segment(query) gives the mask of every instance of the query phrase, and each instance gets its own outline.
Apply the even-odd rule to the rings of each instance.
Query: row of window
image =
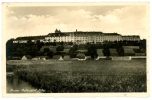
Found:
[[[86,36],[66,36],[64,37],[45,37],[46,39],[53,38],[73,38],[71,37],[76,38],[89,38]],[[113,38],[119,38],[117,37],[122,38],[119,36],[95,36],[96,38],[100,38],[98,37],[102,38],[104,37]],[[92,38],[91,35],[90,38]]]
[[[78,38],[74,37],[76,38],[50,38],[53,39],[89,39],[87,38]],[[101,37],[103,38],[98,37],[93,39],[122,39],[120,38],[107,38]],[[48,39],[47,37],[46,39]]]
[[[66,38],[68,39],[55,39],[56,40],[122,40],[119,38],[114,38],[116,39],[112,38],[95,38],[97,39],[89,38],[91,39],[85,38],[74,38],[76,39],[72,38],[70,39]],[[51,41],[52,40],[53,42],[54,39],[49,39],[51,40],[47,39],[46,41]]]
[[[56,42],[63,42],[61,41],[66,42],[72,42],[70,41],[75,42],[79,41],[80,43],[80,41],[83,42],[93,42],[91,41],[99,42],[103,42],[105,40],[56,40]],[[27,43],[27,41],[13,41],[13,43]],[[47,42],[49,41],[45,41],[41,40],[41,42]],[[51,41],[49,42],[51,42],[55,41],[53,40]],[[113,40],[108,40],[111,41],[115,41]]]

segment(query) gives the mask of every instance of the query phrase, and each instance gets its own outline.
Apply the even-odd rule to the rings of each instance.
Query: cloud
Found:
[[[7,9],[6,10],[6,15],[8,16],[16,14],[17,13],[11,10]]]
[[[81,9],[74,10],[65,9],[61,9],[57,10],[51,14],[52,13],[50,13],[43,15],[38,15],[30,14],[18,16],[17,15],[8,16],[7,19],[7,34],[13,36],[11,37],[26,36],[41,35],[45,35],[51,32],[53,32],[57,28],[61,30],[62,32],[66,31],[75,31],[76,29],[79,31],[94,31],[113,32],[117,32],[121,34],[128,35],[135,35],[139,34],[143,37],[147,32],[146,13],[146,8],[143,6],[126,6],[128,7],[119,8],[111,10],[106,13],[102,14],[103,13],[96,13],[92,11]],[[9,13],[16,13],[13,11],[9,11]]]

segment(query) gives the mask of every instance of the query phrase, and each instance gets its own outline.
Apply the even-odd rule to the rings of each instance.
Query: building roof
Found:
[[[79,36],[86,35],[94,35],[98,34],[99,36],[99,34],[104,35],[121,35],[117,33],[104,33],[100,31],[81,31],[67,32],[61,32],[61,31],[56,29],[56,32],[55,30],[56,33],[49,33],[48,35],[36,36],[30,36],[18,37],[14,40],[32,40],[45,39],[45,37],[49,37],[47,36],[52,37],[56,37],[60,36],[58,37],[63,36],[69,36],[70,34],[71,33],[77,36],[81,35]],[[139,38],[139,35],[132,35],[134,36],[138,36]]]
[[[24,55],[23,58],[24,56],[28,59],[32,59],[33,58],[29,55]]]
[[[46,36],[54,37],[53,36],[57,37],[58,36],[69,36],[71,34],[69,33],[73,33],[75,35],[79,35],[88,34],[86,35],[91,34],[104,34],[101,32],[93,31],[89,32],[79,31],[75,32],[67,32],[55,33],[50,33]]]
[[[31,36],[21,37],[17,37],[16,40],[35,40],[38,39],[36,40],[41,39],[45,39],[46,35],[42,36]]]
[[[66,57],[65,55],[63,59],[66,60],[70,60],[71,59],[70,56],[66,55]]]
[[[75,34],[73,35],[77,35],[86,34],[90,34],[88,35],[92,34],[94,35],[95,34],[104,34],[101,32],[94,31],[88,32],[78,31],[73,33]]]
[[[52,59],[58,59],[62,56],[59,55],[54,55]]]
[[[64,36],[68,36],[70,34],[64,33],[50,33],[47,35],[51,37]]]
[[[104,33],[104,35],[119,35],[121,34],[115,33]]]
[[[141,37],[138,35],[124,35],[121,37]]]

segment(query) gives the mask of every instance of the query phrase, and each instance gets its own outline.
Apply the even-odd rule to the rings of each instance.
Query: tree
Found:
[[[47,53],[51,50],[49,48],[44,48],[44,53]]]
[[[70,48],[69,53],[69,54],[71,58],[75,58],[77,54],[76,51],[77,49],[78,51],[78,45],[72,45],[74,46]]]
[[[122,46],[118,46],[117,49],[117,53],[118,51],[119,56],[124,56],[124,48]]]
[[[74,51],[78,50],[78,45],[75,44],[75,46],[74,44],[72,48]]]
[[[77,53],[72,51],[69,51],[69,54],[70,58],[75,58],[77,55]]]
[[[61,41],[60,45],[64,45],[64,43],[65,42]]]
[[[104,55],[105,56],[109,57],[110,56],[110,52],[109,48],[103,48],[103,51],[102,51]]]
[[[57,44],[55,39],[54,38],[53,46],[57,46],[55,45]]]
[[[62,44],[60,47],[59,45],[56,49],[56,51],[63,51],[64,50],[64,46]]]
[[[37,51],[36,54],[38,56],[43,56],[44,54],[45,53],[41,51]]]
[[[11,56],[12,56],[13,48],[13,39],[11,39],[7,41],[6,44],[6,57]]]
[[[51,40],[49,38],[48,40],[49,44]]]
[[[68,45],[73,45],[73,42],[69,42]]]
[[[92,43],[94,44],[96,42],[93,41]]]
[[[39,41],[41,40],[37,40],[36,44],[37,46],[37,48],[39,51],[41,47],[44,46],[44,43],[42,42]]]
[[[22,57],[23,55],[23,54],[22,50],[23,52],[22,48],[17,48],[16,53],[15,51],[16,55],[17,56]]]
[[[109,57],[110,56],[110,52],[109,48],[110,48],[108,43],[105,43],[103,46],[103,51],[102,51],[104,55],[105,56]]]
[[[33,46],[34,44],[30,38],[27,42],[27,46]]]
[[[40,44],[40,40],[37,40],[36,43],[37,45]]]
[[[139,44],[139,48],[142,49],[146,50],[146,39],[144,39],[140,41]]]
[[[88,53],[91,57],[93,59],[98,57],[97,51],[94,45],[90,45],[88,48]]]
[[[29,55],[31,55],[32,57],[36,56],[36,53],[38,50],[36,45],[34,45],[33,47],[32,45]]]
[[[49,58],[52,58],[54,54],[54,52],[50,51],[47,53],[47,56],[49,56]]]
[[[118,42],[118,46],[121,46],[121,48],[123,44],[121,40],[119,41]]]

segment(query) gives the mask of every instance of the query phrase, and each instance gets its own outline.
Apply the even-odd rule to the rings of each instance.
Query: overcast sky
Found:
[[[111,5],[105,6],[107,5],[102,5],[100,6],[63,6],[33,7],[8,7],[6,10],[6,25],[7,35],[11,37],[11,38],[15,38],[21,36],[29,36],[46,35],[55,31],[56,28],[61,30],[61,32],[71,32],[76,31],[76,29],[79,31],[101,31],[106,33],[111,32],[116,32],[123,35],[140,35],[142,39],[143,38],[146,38],[144,34],[149,34],[148,31],[149,31],[147,25],[147,18],[146,14],[149,13],[146,9],[146,6],[142,5],[121,5],[117,6],[115,5]]]

